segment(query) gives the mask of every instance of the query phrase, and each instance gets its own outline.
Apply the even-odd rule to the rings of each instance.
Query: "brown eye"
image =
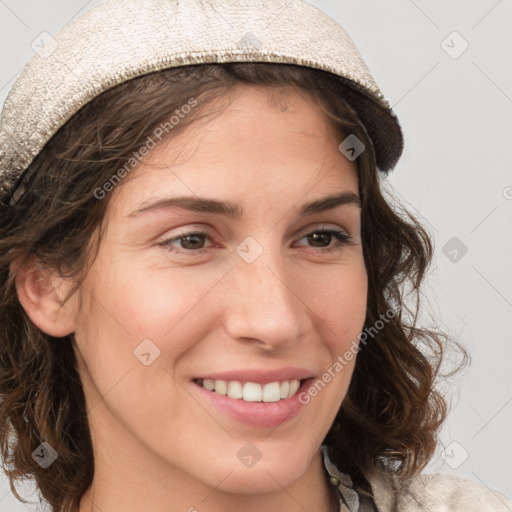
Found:
[[[352,241],[352,237],[346,233],[342,231],[334,229],[321,229],[310,232],[301,238],[306,238],[313,244],[312,247],[316,247],[325,252],[339,250],[346,245],[351,245]],[[334,237],[336,243],[329,247],[329,246],[332,241]]]
[[[207,250],[204,246],[204,242],[205,238],[210,238],[208,232],[199,230],[201,231],[192,231],[187,233],[183,233],[175,237],[163,241],[159,245],[167,248],[170,252],[193,255],[195,254],[199,254]],[[178,242],[181,242],[181,250],[174,245]]]

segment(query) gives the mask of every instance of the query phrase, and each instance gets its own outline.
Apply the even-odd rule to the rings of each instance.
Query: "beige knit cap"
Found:
[[[15,82],[5,102],[1,117],[0,136],[0,187],[2,193],[12,194],[26,169],[56,132],[83,106],[106,90],[138,76],[173,67],[206,63],[241,62],[258,62],[294,64],[326,71],[336,75],[346,86],[340,92],[357,113],[370,137],[379,169],[386,172],[395,166],[403,150],[403,137],[399,123],[388,102],[384,97],[351,39],[337,22],[322,11],[300,0],[112,0],[89,11],[66,26],[54,37],[44,33],[34,47],[36,52]]]

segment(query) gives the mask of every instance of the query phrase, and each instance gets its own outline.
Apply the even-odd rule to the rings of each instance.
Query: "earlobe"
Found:
[[[15,267],[13,262],[11,269],[15,275],[15,282],[19,300],[22,306],[33,323],[42,331],[50,336],[59,337],[67,336],[75,331],[75,324],[74,297],[63,303],[71,289],[72,284],[69,280],[57,275],[54,270],[43,268],[34,263],[24,268]]]

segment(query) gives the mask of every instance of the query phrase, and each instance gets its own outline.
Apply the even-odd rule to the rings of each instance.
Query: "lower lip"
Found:
[[[242,399],[234,399],[230,398],[226,395],[220,395],[212,391],[206,389],[193,381],[192,383],[199,393],[206,401],[225,414],[235,420],[242,423],[256,427],[276,427],[289,421],[296,416],[304,405],[298,399],[299,394],[307,389],[313,379],[310,378],[303,381],[297,392],[292,397],[275,402],[249,402]]]

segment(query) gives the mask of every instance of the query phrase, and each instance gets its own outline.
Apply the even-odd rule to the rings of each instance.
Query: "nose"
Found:
[[[233,267],[223,285],[222,294],[222,307],[224,318],[224,327],[233,340],[251,340],[261,348],[267,351],[290,347],[300,342],[301,337],[306,333],[311,324],[311,310],[307,307],[307,297],[301,297],[296,275],[283,259],[278,250],[272,252],[266,248],[255,261],[249,263],[241,258],[235,258]]]

